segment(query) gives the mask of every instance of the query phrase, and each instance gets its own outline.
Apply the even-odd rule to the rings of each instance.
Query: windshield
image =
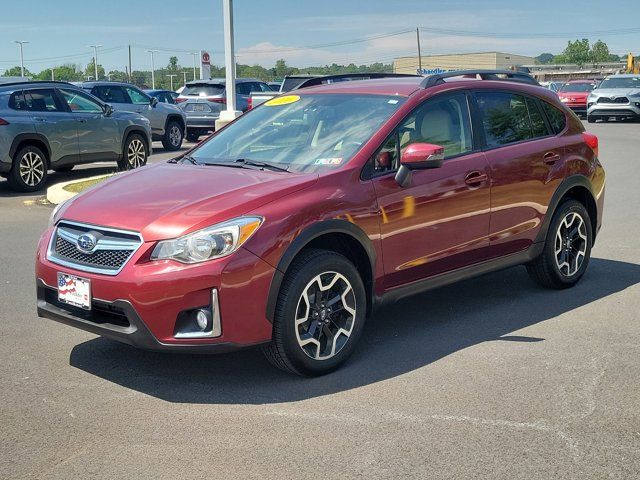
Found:
[[[194,84],[185,86],[181,94],[185,96],[212,96],[224,94],[225,86],[221,84]]]
[[[598,88],[600,89],[611,88],[640,88],[640,76],[638,77],[613,77],[607,78],[601,82]]]
[[[323,168],[332,168],[346,163],[378,129],[404,102],[405,98],[394,96],[342,94],[325,94],[321,95],[289,95],[275,98],[252,110],[204,143],[191,154],[191,158],[200,163],[232,163],[240,159],[265,162],[293,171],[313,171]]]
[[[597,83],[568,83],[564,84],[560,90],[560,92],[588,92],[592,91],[595,87]]]

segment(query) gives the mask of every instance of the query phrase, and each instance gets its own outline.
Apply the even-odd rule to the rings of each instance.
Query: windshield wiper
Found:
[[[248,159],[240,158],[235,160],[236,163],[240,163],[242,164],[265,168],[276,171],[289,172],[288,168],[284,168],[270,163],[259,161]]]
[[[188,161],[190,163],[194,165],[200,165],[200,163],[196,161],[196,160],[189,156],[181,156],[183,157],[179,157],[169,160],[168,163],[176,163],[184,161]]]

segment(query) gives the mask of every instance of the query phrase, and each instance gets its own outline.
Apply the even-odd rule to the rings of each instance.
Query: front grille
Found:
[[[139,234],[105,227],[98,227],[66,221],[62,221],[57,226],[52,237],[48,253],[48,259],[56,263],[84,271],[114,275],[120,271],[142,243],[142,239]],[[77,241],[87,237],[91,238],[92,248],[81,250]],[[83,247],[88,246],[84,242]]]
[[[617,97],[613,98],[605,97],[602,97],[598,98],[597,103],[602,104],[602,103],[611,104],[625,104],[629,103],[629,101],[627,97]]]
[[[632,110],[628,109],[614,109],[610,110],[602,109],[592,110],[592,115],[601,116],[634,116],[638,115]]]
[[[98,266],[116,270],[122,267],[132,252],[134,250],[99,250],[92,254],[87,254],[80,252],[74,244],[59,236],[56,237],[55,254],[60,257],[75,261],[81,264]]]

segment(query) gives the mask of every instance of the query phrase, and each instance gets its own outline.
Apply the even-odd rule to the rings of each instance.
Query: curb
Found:
[[[47,201],[52,204],[59,204],[77,195],[78,193],[68,191],[63,188],[71,184],[83,182],[90,180],[106,177],[107,175],[102,174],[96,176],[58,183],[47,188],[46,197]]]

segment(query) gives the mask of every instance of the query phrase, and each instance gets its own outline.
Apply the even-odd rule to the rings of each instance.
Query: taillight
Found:
[[[592,150],[596,156],[597,158],[599,155],[599,144],[598,137],[595,135],[585,132],[583,132],[582,135],[585,142]]]
[[[184,98],[179,98],[179,97],[175,99],[175,103],[177,103],[175,104],[184,102],[187,100]]]
[[[251,110],[252,108],[252,99],[250,96],[248,99],[248,110]]]
[[[1,118],[0,119],[0,125],[9,125],[9,122]]]
[[[226,104],[226,102],[224,98],[218,97],[206,97],[206,100],[210,102],[218,103],[222,104]]]

